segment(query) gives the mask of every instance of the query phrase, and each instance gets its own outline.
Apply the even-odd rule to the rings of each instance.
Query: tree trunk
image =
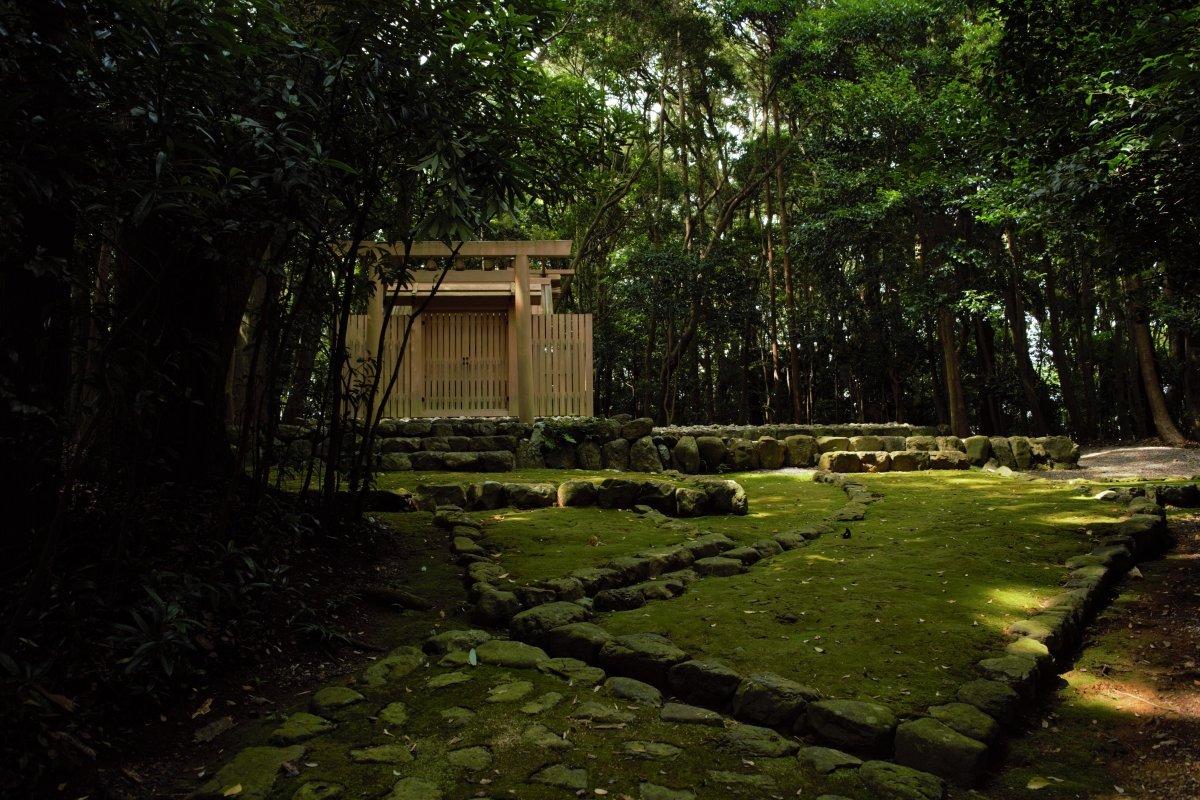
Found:
[[[1068,428],[1072,436],[1080,438],[1082,428],[1081,423],[1081,412],[1074,374],[1063,334],[1063,315],[1062,302],[1058,289],[1055,268],[1048,254],[1043,254],[1043,262],[1046,280],[1046,300],[1051,356],[1058,374],[1068,421]]]
[[[795,316],[796,318],[794,283],[790,253],[790,216],[782,160],[777,163],[775,171],[776,190],[778,194],[780,229],[779,241],[784,287],[784,328],[788,353],[787,378],[791,408],[791,422],[799,422],[802,414],[802,406],[800,390],[800,367]],[[774,116],[774,130],[776,141],[781,140],[779,104],[777,98],[772,105]]]
[[[1013,348],[1013,354],[1027,407],[1030,413],[1032,429],[1035,434],[1043,436],[1050,432],[1044,392],[1031,360],[1025,317],[1025,311],[1021,293],[1020,279],[1024,269],[1023,254],[1018,245],[1015,231],[1010,223],[1004,232],[1004,240],[1011,262],[1007,283],[1004,289],[1005,313]]]
[[[970,432],[965,397],[962,384],[960,359],[955,336],[955,323],[954,316],[950,308],[943,305],[937,309],[937,331],[940,344],[943,363],[950,428],[953,435],[961,437],[969,436]]]
[[[1146,309],[1140,294],[1141,287],[1134,281],[1127,281],[1124,286],[1129,305],[1131,334],[1134,345],[1143,388],[1153,424],[1159,438],[1168,446],[1184,446],[1188,441],[1176,426],[1170,414],[1159,376]]]

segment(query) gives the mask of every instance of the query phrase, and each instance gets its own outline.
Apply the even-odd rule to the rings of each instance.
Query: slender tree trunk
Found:
[[[1016,232],[1010,223],[1004,232],[1004,240],[1011,262],[1007,284],[1004,289],[1005,313],[1013,348],[1013,354],[1027,407],[1030,413],[1033,432],[1038,435],[1046,435],[1050,432],[1044,392],[1031,360],[1020,280],[1024,270],[1023,252],[1019,247]]]
[[[800,368],[796,324],[795,294],[790,249],[790,214],[784,177],[783,162],[778,161],[775,170],[775,181],[779,207],[779,246],[781,258],[784,288],[784,324],[787,352],[787,384],[789,391],[792,423],[801,420]],[[777,142],[781,140],[779,103],[777,97],[772,104],[774,116],[774,132]]]
[[[1046,296],[1048,328],[1051,350],[1051,356],[1058,374],[1068,421],[1068,429],[1073,436],[1079,439],[1082,427],[1080,405],[1073,371],[1065,343],[1062,302],[1058,289],[1058,282],[1054,264],[1048,254],[1043,254],[1043,262],[1046,279]]]
[[[1144,304],[1138,294],[1140,287],[1130,280],[1125,287],[1130,309],[1130,326],[1143,388],[1155,430],[1159,438],[1168,446],[1184,446],[1188,441],[1180,431],[1171,417],[1159,376],[1150,329]]]

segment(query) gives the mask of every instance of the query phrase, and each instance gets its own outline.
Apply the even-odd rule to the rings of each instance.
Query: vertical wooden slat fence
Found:
[[[384,417],[460,416],[507,416],[513,414],[513,388],[510,384],[512,338],[508,312],[426,312],[414,326],[396,382],[384,408]],[[536,416],[591,416],[593,412],[593,389],[592,314],[551,314],[532,316],[533,396]],[[380,391],[394,370],[409,316],[395,314],[389,321],[384,339]],[[346,337],[353,368],[363,374],[361,360],[366,352],[367,316],[351,315]]]
[[[534,380],[533,397],[535,414],[542,416],[591,416],[593,412],[591,314],[551,314],[533,316],[532,338],[533,342]]]

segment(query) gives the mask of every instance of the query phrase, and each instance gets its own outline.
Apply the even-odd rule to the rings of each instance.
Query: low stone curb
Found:
[[[559,484],[486,481],[478,483],[419,484],[414,492],[418,509],[433,511],[442,506],[455,506],[468,511],[506,508],[531,509],[555,507],[592,507],[627,510],[645,506],[667,516],[682,517],[749,513],[745,490],[734,481],[715,478],[692,478],[679,487],[669,481],[612,477],[597,481],[574,479]]]

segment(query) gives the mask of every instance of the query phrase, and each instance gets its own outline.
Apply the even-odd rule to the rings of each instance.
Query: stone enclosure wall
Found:
[[[382,471],[431,470],[502,472],[520,468],[599,469],[653,473],[672,469],[688,475],[789,467],[817,467],[836,472],[868,472],[981,467],[1016,470],[1075,467],[1080,448],[1067,437],[973,436],[964,439],[943,435],[937,428],[899,424],[807,426],[797,425],[655,427],[649,418],[633,419],[623,415],[610,418],[550,418],[530,425],[507,419],[382,420],[377,440],[375,466]],[[276,448],[285,460],[301,461],[314,451],[322,458],[328,449],[319,430],[303,426],[280,426]]]

